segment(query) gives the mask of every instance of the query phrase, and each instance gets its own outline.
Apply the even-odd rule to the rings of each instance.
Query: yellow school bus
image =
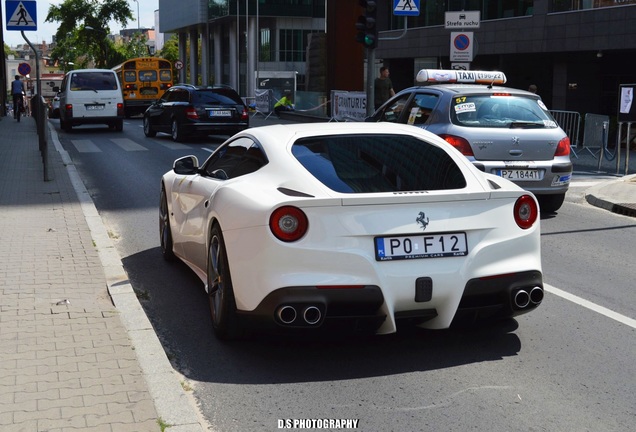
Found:
[[[143,113],[152,103],[160,98],[166,90],[173,85],[172,66],[170,61],[162,58],[152,57],[140,57],[128,60],[112,68],[116,73],[121,83],[124,102],[125,116],[129,117],[133,115]]]

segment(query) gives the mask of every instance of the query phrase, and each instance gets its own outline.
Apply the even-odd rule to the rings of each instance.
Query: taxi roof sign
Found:
[[[416,82],[441,83],[455,83],[494,84],[506,84],[506,77],[504,73],[499,71],[486,71],[464,70],[421,69],[416,76]]]

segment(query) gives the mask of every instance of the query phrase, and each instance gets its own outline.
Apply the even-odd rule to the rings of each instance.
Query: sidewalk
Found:
[[[167,426],[169,432],[200,432],[204,430],[193,400],[182,388],[178,374],[173,370],[151,325],[139,303],[126,276],[121,261],[81,180],[65,151],[48,136],[48,176],[51,181],[45,181],[35,121],[28,117],[17,123],[10,117],[1,117],[0,125],[0,431],[44,432],[83,431],[131,432],[160,431]]]

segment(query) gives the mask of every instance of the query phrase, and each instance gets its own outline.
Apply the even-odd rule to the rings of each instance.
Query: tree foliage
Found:
[[[110,33],[109,22],[114,21],[124,26],[134,17],[127,0],[110,0],[106,1],[90,0],[65,0],[58,5],[51,4],[45,22],[55,22],[60,24],[56,33],[57,45],[51,55],[67,63],[72,62],[80,67],[84,67],[92,62],[99,68],[108,68],[120,63],[127,58],[125,52],[116,48],[112,40],[107,37]]]

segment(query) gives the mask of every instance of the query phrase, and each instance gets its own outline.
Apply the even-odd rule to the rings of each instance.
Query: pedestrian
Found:
[[[531,84],[528,89],[529,92],[534,93],[536,94],[538,89],[536,85],[535,84]]]
[[[283,95],[280,100],[278,100],[274,106],[275,115],[279,116],[281,111],[293,111],[294,109],[293,104],[291,100],[291,90],[285,90]]]
[[[23,107],[23,102],[24,84],[20,79],[20,75],[15,75],[15,80],[11,84],[11,90],[13,99],[13,103],[14,119],[17,119],[19,121],[18,111]]]
[[[376,110],[385,102],[391,97],[395,95],[391,80],[389,77],[390,72],[388,67],[380,67],[380,76],[374,80],[374,107]]]

